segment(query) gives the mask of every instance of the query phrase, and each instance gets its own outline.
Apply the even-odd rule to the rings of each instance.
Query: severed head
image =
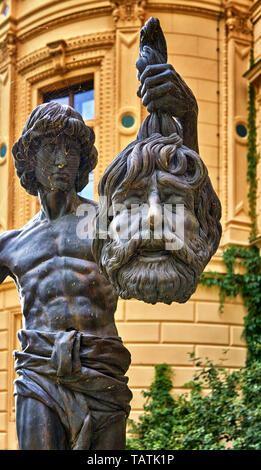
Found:
[[[217,249],[221,235],[221,205],[209,178],[206,166],[197,153],[183,145],[182,137],[176,132],[166,137],[154,132],[150,137],[132,143],[116,157],[108,167],[100,180],[99,187],[100,202],[96,222],[96,237],[93,242],[92,250],[100,269],[114,287],[119,295],[125,299],[135,298],[150,303],[163,302],[169,304],[174,301],[181,303],[186,302],[196,289],[200,276],[210,259]]]

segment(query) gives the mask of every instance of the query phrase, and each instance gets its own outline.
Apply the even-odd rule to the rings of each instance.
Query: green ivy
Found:
[[[150,450],[261,450],[261,407],[260,403],[261,385],[261,362],[254,362],[248,367],[244,367],[237,371],[232,372],[222,367],[215,366],[211,361],[207,360],[203,362],[199,359],[192,357],[195,366],[199,368],[192,381],[186,384],[190,391],[177,396],[171,394],[172,384],[172,372],[170,366],[162,364],[155,367],[155,376],[154,381],[147,392],[143,392],[146,399],[143,413],[136,422],[130,421],[129,436],[126,449]]]
[[[254,360],[261,360],[261,259],[257,247],[249,247],[247,248],[235,246],[231,246],[224,251],[223,256],[223,260],[226,267],[226,274],[222,274],[215,272],[202,274],[200,282],[207,287],[216,286],[219,288],[220,303],[220,311],[223,312],[224,306],[224,302],[227,297],[233,298],[241,294],[245,306],[248,312],[244,319],[244,336],[247,346],[247,364],[249,364]],[[243,275],[238,272],[240,267],[243,267]]]
[[[256,141],[257,137],[256,124],[255,92],[253,84],[249,84],[248,95],[248,136],[247,145],[248,149],[247,154],[247,180],[249,189],[248,192],[249,210],[249,214],[251,222],[249,240],[252,241],[256,238],[257,234],[256,209],[257,183],[257,166],[259,158],[257,151]],[[254,67],[254,60],[253,47],[250,53],[250,68]]]

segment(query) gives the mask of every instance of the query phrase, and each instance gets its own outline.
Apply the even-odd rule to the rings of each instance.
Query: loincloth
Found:
[[[21,344],[22,352],[14,350],[15,362],[15,367],[18,377],[14,383],[14,394],[39,400],[55,412],[64,426],[71,449],[90,449],[92,433],[98,429],[106,426],[123,415],[127,417],[130,411],[130,402],[132,394],[127,385],[128,378],[124,376],[130,364],[130,354],[119,337],[101,337],[74,331],[49,332],[33,330],[20,330],[17,335]]]

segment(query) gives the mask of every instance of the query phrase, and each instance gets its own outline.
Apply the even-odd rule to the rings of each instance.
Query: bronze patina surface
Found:
[[[150,19],[142,30],[140,54],[137,65],[140,82],[138,93],[150,113],[142,125],[136,140],[115,159],[103,175],[99,187],[100,195],[106,196],[115,211],[114,216],[108,216],[109,228],[106,238],[79,237],[79,208],[83,203],[90,208],[89,225],[100,219],[104,209],[103,205],[82,198],[77,194],[88,183],[88,176],[97,163],[97,152],[94,145],[94,133],[73,108],[52,102],[38,106],[29,116],[21,136],[13,148],[14,161],[21,185],[32,195],[40,197],[41,210],[22,228],[5,232],[0,237],[0,283],[9,275],[13,278],[20,296],[23,316],[23,329],[18,333],[22,351],[15,351],[17,378],[15,382],[17,435],[20,449],[28,450],[75,449],[111,450],[125,448],[126,419],[130,410],[131,395],[125,375],[130,364],[130,355],[118,335],[114,318],[119,294],[124,298],[134,297],[152,303],[159,302],[186,301],[195,289],[201,272],[217,248],[221,233],[220,218],[220,204],[210,182],[205,165],[198,155],[197,134],[197,105],[193,94],[171,65],[167,64],[166,45],[158,20]],[[128,210],[134,199],[139,204],[147,202],[150,210],[148,220],[149,238],[138,237],[124,242],[110,238],[110,225],[115,226],[124,216],[124,212],[117,215],[116,204],[121,203]],[[153,235],[160,209],[164,204],[184,206],[184,245],[178,250],[166,250],[165,243],[172,240],[173,226],[179,224],[175,212],[170,212],[169,239],[155,239]],[[135,220],[140,221],[139,213]]]

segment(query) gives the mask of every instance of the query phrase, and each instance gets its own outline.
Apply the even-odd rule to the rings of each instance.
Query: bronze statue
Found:
[[[206,265],[217,249],[221,234],[221,208],[219,200],[211,184],[206,167],[198,154],[197,131],[197,104],[194,95],[174,69],[167,63],[167,50],[164,36],[157,19],[151,18],[141,31],[140,46],[140,55],[137,62],[138,76],[141,82],[138,92],[150,114],[142,124],[136,141],[132,143],[117,156],[106,169],[99,183],[100,202],[97,215],[97,230],[101,224],[110,227],[104,237],[96,237],[93,242],[92,250],[99,267],[120,296],[126,299],[135,298],[150,303],[163,302],[169,304],[173,302],[186,302],[195,291],[201,275]]]
[[[0,283],[10,274],[16,284],[21,300],[23,316],[23,329],[18,333],[22,352],[15,351],[15,366],[18,376],[15,382],[17,434],[20,449],[30,450],[75,449],[112,450],[125,448],[126,420],[130,410],[131,393],[127,386],[126,372],[130,364],[130,355],[118,335],[114,320],[118,297],[118,278],[122,297],[128,297],[133,294],[139,299],[142,295],[132,279],[133,274],[143,277],[145,263],[140,260],[146,258],[147,268],[152,270],[149,280],[153,289],[157,278],[166,272],[166,255],[159,240],[124,247],[128,269],[121,271],[121,258],[116,256],[114,248],[99,245],[101,240],[77,237],[77,228],[80,218],[77,211],[82,204],[88,204],[98,216],[102,210],[95,202],[85,200],[77,194],[88,182],[88,174],[95,166],[97,158],[93,131],[85,125],[81,116],[74,109],[51,102],[37,107],[31,114],[18,141],[14,144],[13,151],[16,169],[22,186],[32,195],[38,195],[41,203],[41,211],[21,229],[8,231],[0,235]],[[100,187],[110,197],[113,205],[117,199],[126,204],[126,200],[144,192],[144,177],[151,192],[146,195],[148,200],[163,196],[162,203],[174,194],[173,205],[179,201],[186,206],[185,245],[174,259],[168,256],[168,288],[174,289],[176,301],[184,301],[194,291],[198,276],[197,263],[202,269],[217,247],[221,231],[219,222],[220,206],[209,181],[205,166],[197,154],[196,101],[188,87],[170,65],[161,62],[160,52],[157,48],[157,35],[161,40],[160,50],[165,41],[157,20],[151,19],[144,27],[141,40],[143,51],[137,64],[141,84],[138,93],[151,114],[142,126],[136,141],[110,165],[103,178]],[[150,302],[163,301],[171,302],[163,288],[158,297],[151,297],[151,286],[146,290],[141,281],[139,289],[145,289],[145,300]],[[142,163],[127,166],[129,159],[136,159],[141,152]],[[115,270],[110,258],[112,254],[120,275],[110,273]],[[95,257],[106,276],[99,272]],[[142,246],[143,254],[135,257]],[[147,44],[151,39],[154,51]],[[162,194],[158,188],[162,182]],[[187,275],[187,263],[191,265]],[[137,179],[137,170],[141,177]]]

